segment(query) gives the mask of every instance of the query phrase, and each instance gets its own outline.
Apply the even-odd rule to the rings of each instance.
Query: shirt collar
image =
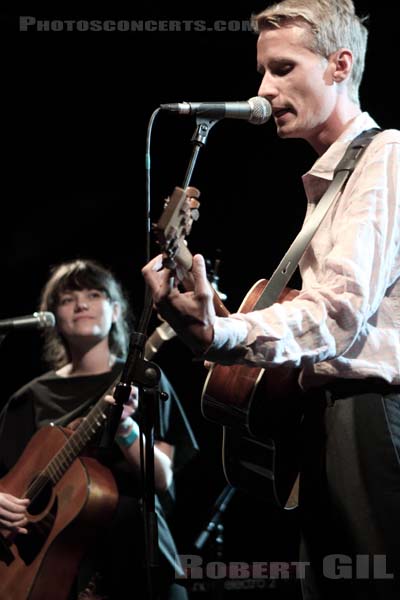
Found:
[[[350,122],[346,128],[333,144],[329,147],[323,155],[319,157],[312,167],[303,177],[303,183],[311,176],[331,181],[333,178],[335,169],[345,152],[350,142],[361,133],[366,130],[374,127],[378,127],[377,123],[373,120],[367,112],[363,112]]]

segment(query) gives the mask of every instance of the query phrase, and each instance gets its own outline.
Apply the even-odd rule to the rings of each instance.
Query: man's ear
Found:
[[[330,59],[332,66],[332,78],[336,83],[340,83],[346,80],[349,76],[351,72],[353,64],[353,55],[351,51],[346,48],[342,48],[331,55]]]

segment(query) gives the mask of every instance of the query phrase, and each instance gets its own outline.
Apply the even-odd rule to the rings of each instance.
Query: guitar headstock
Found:
[[[198,200],[200,193],[198,189],[193,187],[189,187],[185,190],[179,187],[175,187],[172,195],[166,200],[163,212],[158,222],[153,225],[153,229],[164,256],[164,266],[175,271],[178,265],[189,271],[192,265],[192,256],[187,247],[185,239],[190,233],[193,222],[199,218],[199,210],[200,203]]]

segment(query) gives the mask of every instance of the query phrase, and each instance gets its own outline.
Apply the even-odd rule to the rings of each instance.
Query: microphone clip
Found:
[[[211,129],[222,117],[216,118],[211,119],[206,117],[196,116],[196,128],[194,133],[190,141],[200,146],[204,146],[206,143],[208,135]]]

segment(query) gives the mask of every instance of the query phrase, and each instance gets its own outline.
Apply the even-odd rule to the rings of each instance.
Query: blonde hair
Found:
[[[364,70],[368,35],[368,31],[364,24],[366,18],[361,18],[356,15],[353,0],[284,0],[274,4],[258,14],[252,16],[252,27],[258,33],[263,30],[288,26],[295,24],[304,26],[312,34],[306,38],[312,42],[305,42],[310,50],[327,58],[334,52],[341,48],[346,48],[352,51],[354,61],[349,81],[349,96],[355,103],[359,104],[359,90]]]

